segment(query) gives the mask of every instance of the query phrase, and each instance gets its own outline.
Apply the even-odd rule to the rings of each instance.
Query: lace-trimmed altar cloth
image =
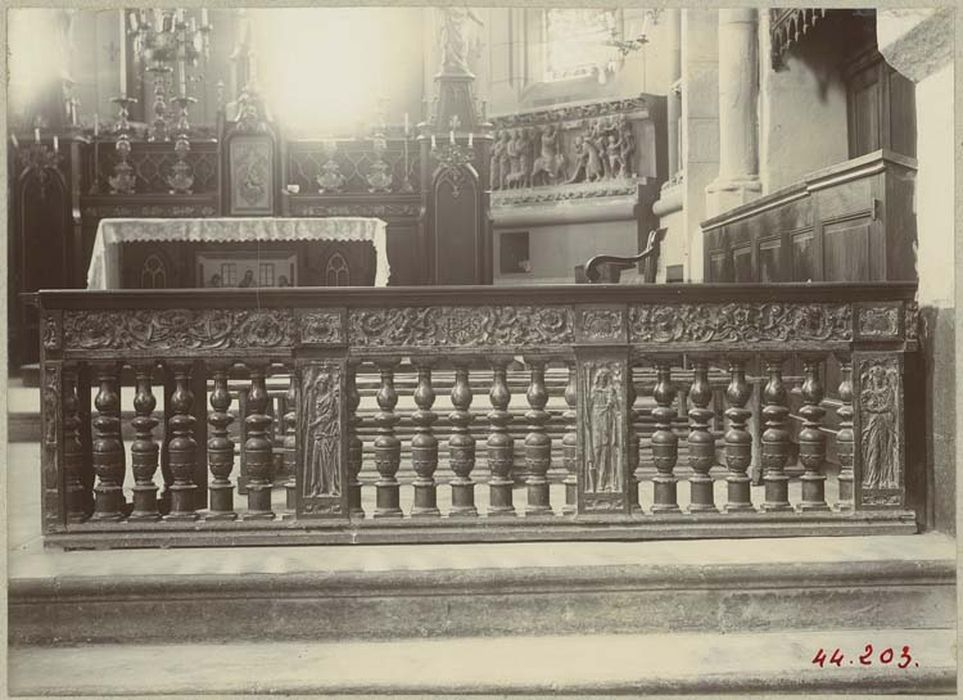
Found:
[[[325,241],[371,241],[376,253],[375,286],[386,286],[390,275],[386,243],[386,224],[382,219],[362,217],[293,218],[231,218],[174,219],[166,218],[107,218],[99,222],[87,275],[87,289],[115,289],[120,287],[120,247],[122,243],[154,241],[186,241],[203,243],[312,240]]]

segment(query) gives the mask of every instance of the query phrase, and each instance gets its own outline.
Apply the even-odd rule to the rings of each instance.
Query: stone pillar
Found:
[[[757,115],[758,69],[757,10],[752,8],[727,9],[720,9],[718,22],[720,163],[718,177],[707,189],[707,216],[713,216],[757,198],[762,193],[758,170],[758,119]]]
[[[681,9],[666,9],[666,21],[668,28],[668,48],[670,73],[672,84],[667,101],[668,149],[668,171],[669,183],[674,180],[681,166],[679,144],[679,120],[681,116],[681,88],[679,84],[681,79]]]

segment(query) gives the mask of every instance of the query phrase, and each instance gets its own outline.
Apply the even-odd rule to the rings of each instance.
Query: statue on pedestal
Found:
[[[481,20],[468,8],[451,6],[439,8],[442,15],[441,37],[442,71],[446,73],[470,74],[467,58],[468,54],[468,42],[466,38],[466,20],[470,19],[479,26],[483,26]]]

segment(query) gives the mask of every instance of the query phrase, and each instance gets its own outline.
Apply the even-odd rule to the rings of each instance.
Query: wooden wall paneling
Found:
[[[893,165],[888,168],[885,183],[884,203],[880,209],[883,218],[882,225],[886,239],[886,280],[917,280],[916,262],[917,232],[916,217],[913,205],[915,185],[915,170],[897,165]]]

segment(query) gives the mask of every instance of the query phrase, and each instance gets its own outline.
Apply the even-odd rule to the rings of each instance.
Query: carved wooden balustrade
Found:
[[[915,452],[912,403],[918,396],[915,284],[617,286],[282,289],[259,290],[41,291],[43,523],[47,543],[67,547],[231,545],[271,543],[595,539],[913,532],[925,482]],[[376,377],[375,413],[360,411],[359,376]],[[565,372],[564,409],[549,401],[545,374]],[[133,419],[121,413],[121,371],[133,373]],[[270,377],[289,377],[282,401],[268,386]],[[639,435],[645,402],[651,406],[652,433]],[[724,421],[713,399],[726,375]],[[761,483],[753,483],[749,471],[755,451],[762,469]],[[519,453],[525,461],[523,484],[512,473]],[[239,493],[240,455],[244,463],[244,493]],[[560,466],[565,472],[561,483],[547,476]],[[516,379],[520,366],[527,375],[523,393]],[[822,400],[831,388],[839,397],[835,405]],[[278,452],[287,476],[277,482]],[[548,425],[563,420],[561,439]]]

